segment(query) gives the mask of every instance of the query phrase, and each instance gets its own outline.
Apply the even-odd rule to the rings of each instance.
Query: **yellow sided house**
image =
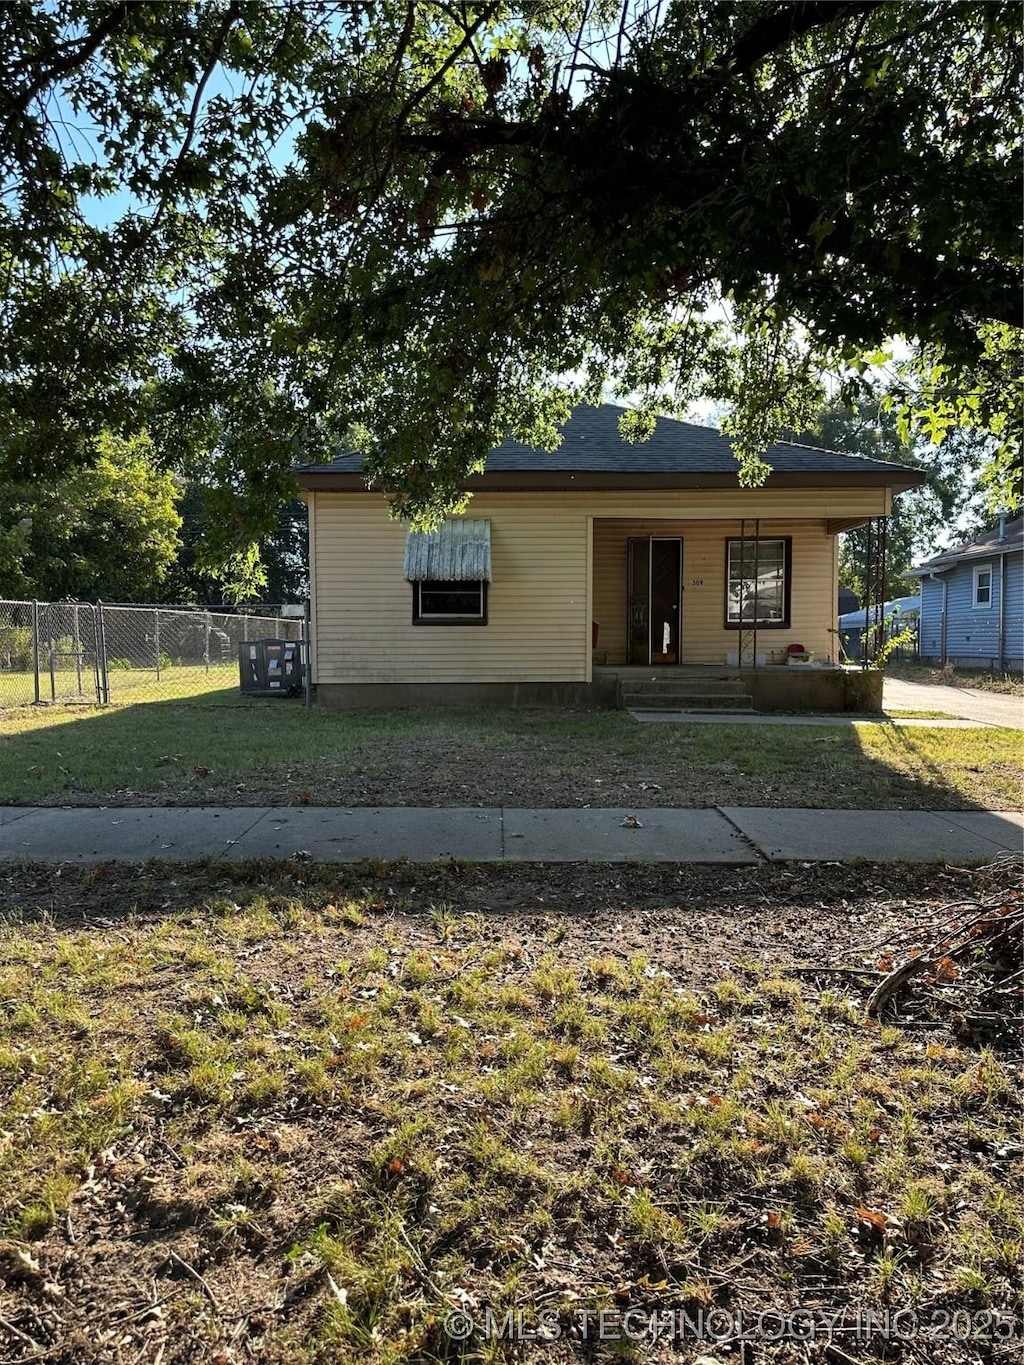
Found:
[[[648,442],[628,445],[619,434],[620,407],[577,407],[554,453],[509,442],[491,452],[484,473],[468,479],[473,496],[467,513],[426,534],[391,519],[383,496],[365,485],[358,454],[296,471],[309,511],[313,675],[319,702],[344,707],[483,704],[847,710],[879,709],[881,675],[840,666],[836,631],[839,533],[869,523],[874,527],[874,575],[884,584],[884,527],[895,495],[924,481],[921,472],[896,464],[790,444],[776,444],[766,454],[773,471],[762,488],[741,488],[730,441],[716,430],[662,417]]]

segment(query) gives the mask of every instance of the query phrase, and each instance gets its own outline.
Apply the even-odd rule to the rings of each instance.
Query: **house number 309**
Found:
[[[691,586],[696,587],[704,586],[703,585],[704,580],[701,578],[695,578],[691,580]]]

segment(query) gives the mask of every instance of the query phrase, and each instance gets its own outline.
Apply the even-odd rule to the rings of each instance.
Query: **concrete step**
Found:
[[[673,717],[691,716],[695,718],[729,717],[757,719],[758,714],[749,708],[722,706],[711,708],[698,706],[664,707],[647,707],[629,708],[631,714],[650,718],[654,715]]]
[[[735,668],[723,667],[720,671],[712,667],[691,670],[674,667],[657,667],[643,668],[631,666],[620,669],[608,667],[594,666],[594,677],[617,677],[625,686],[636,682],[659,681],[685,685],[717,684],[728,682],[745,682],[743,674]]]
[[[686,695],[697,696],[719,695],[742,696],[748,695],[746,685],[742,680],[678,679],[640,679],[631,678],[622,680],[623,690],[632,694],[662,692],[682,696]]]
[[[748,711],[753,710],[752,699],[747,695],[709,693],[647,692],[630,691],[622,692],[621,702],[623,709],[654,710],[682,710],[705,711],[711,710]]]

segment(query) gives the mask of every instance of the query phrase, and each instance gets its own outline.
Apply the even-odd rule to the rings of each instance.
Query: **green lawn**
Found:
[[[110,701],[167,700],[204,696],[219,690],[238,687],[238,668],[236,664],[212,664],[208,669],[201,665],[175,665],[162,669],[158,675],[156,669],[126,669],[112,668],[108,670]],[[80,679],[76,670],[63,668],[54,672],[53,679],[45,668],[40,679],[40,694],[42,702],[89,703],[96,701],[95,674],[84,668]],[[0,672],[0,709],[28,704],[34,701],[34,677],[28,672]]]
[[[655,1313],[717,1314],[716,1325],[771,1314],[754,1358],[763,1365],[819,1359],[774,1338],[780,1313],[818,1311],[832,1320],[840,1362],[893,1359],[883,1338],[853,1339],[857,1310],[959,1322],[940,1342],[911,1342],[901,1361],[958,1365],[1015,1359],[1010,1331],[1024,1243],[1016,1142],[1019,1097],[1011,1056],[957,1037],[942,1018],[867,1021],[863,1008],[876,961],[860,955],[909,911],[934,916],[943,898],[974,893],[967,876],[895,869],[733,870],[648,887],[643,913],[631,902],[621,867],[566,912],[530,904],[526,913],[470,911],[528,873],[448,868],[431,888],[422,869],[397,866],[348,870],[264,866],[247,869],[22,870],[10,881],[0,931],[0,1337],[8,1361],[260,1361],[262,1365],[431,1365],[544,1359],[555,1364],[678,1361],[673,1344],[643,1336]],[[493,1337],[508,1311],[524,1333],[545,1322],[558,1339],[548,1349]],[[822,940],[865,970],[851,978],[820,973]],[[717,1343],[688,1339],[686,1361]]]
[[[232,686],[186,699],[108,708],[73,706],[13,709],[0,713],[0,802],[312,804],[379,805],[639,806],[786,805],[845,808],[1015,808],[1020,800],[1022,735],[1012,730],[879,726],[644,725],[619,712],[415,710],[352,714],[305,708],[296,700],[245,701]]]

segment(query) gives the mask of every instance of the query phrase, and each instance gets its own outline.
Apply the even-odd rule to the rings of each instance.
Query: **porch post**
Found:
[[[755,519],[754,581],[754,613],[752,643],[753,668],[756,672],[758,666],[757,657],[758,635],[759,597],[759,582],[760,574],[759,563],[760,517]]]
[[[873,557],[872,556],[872,531],[874,523],[873,519],[869,519],[865,527],[865,558],[864,577],[865,599],[865,619],[861,649],[862,656],[861,660],[862,668],[867,668],[869,663],[868,654],[870,637]]]

